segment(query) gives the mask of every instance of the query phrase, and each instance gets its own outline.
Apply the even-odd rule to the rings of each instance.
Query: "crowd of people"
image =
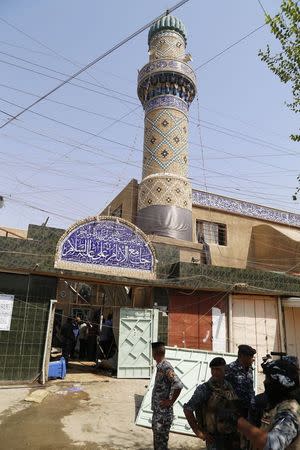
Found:
[[[262,367],[265,378],[264,384],[265,392],[255,397],[253,382],[253,364],[256,350],[248,345],[240,345],[237,360],[227,365],[223,357],[215,357],[210,363],[211,378],[206,382],[198,386],[190,400],[183,405],[183,410],[188,423],[196,436],[206,442],[206,450],[269,450],[300,449],[300,398],[299,375],[297,361],[291,357],[283,357],[277,360],[268,359],[263,362]],[[161,342],[152,343],[153,356],[157,365],[155,381],[152,393],[152,423],[154,450],[167,450],[168,446],[169,433],[173,419],[173,406],[184,386],[169,361],[165,360],[165,345]]]
[[[102,318],[102,320],[96,318],[91,322],[80,317],[68,317],[66,321],[63,325],[60,331],[60,337],[62,352],[67,368],[71,357],[73,359],[78,358],[81,360],[95,361],[98,359],[108,359],[114,349],[114,339],[112,319],[112,314],[108,314],[107,319]]]

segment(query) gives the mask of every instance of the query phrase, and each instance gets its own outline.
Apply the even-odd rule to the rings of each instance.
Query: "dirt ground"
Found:
[[[38,450],[52,450],[79,449],[94,450],[98,449],[113,450],[125,449],[140,450],[152,450],[152,430],[136,426],[134,422],[137,411],[149,380],[123,380],[99,374],[72,373],[65,380],[49,382],[45,388],[48,394],[46,398],[40,403],[31,403],[24,400],[30,390],[26,388],[0,388],[0,449],[19,450],[23,449]],[[187,436],[170,433],[169,450],[198,449],[202,447],[200,440]]]

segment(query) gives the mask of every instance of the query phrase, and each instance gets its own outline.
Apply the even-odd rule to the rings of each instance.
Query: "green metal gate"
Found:
[[[159,311],[155,309],[120,308],[120,315],[119,341],[118,360],[117,378],[150,378],[153,370],[153,365],[151,347],[151,342],[157,341],[158,331],[158,317]]]

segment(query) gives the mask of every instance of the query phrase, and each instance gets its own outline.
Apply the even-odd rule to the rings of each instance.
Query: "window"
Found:
[[[117,217],[122,217],[122,205],[119,206],[113,211],[111,215]]]
[[[196,221],[196,234],[198,243],[204,242],[210,244],[214,244],[226,246],[227,244],[227,234],[226,225],[224,224],[217,223],[205,221]]]

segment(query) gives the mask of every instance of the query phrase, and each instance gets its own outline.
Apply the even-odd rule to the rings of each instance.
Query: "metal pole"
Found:
[[[278,317],[279,326],[280,340],[281,349],[279,350],[282,352],[286,352],[286,345],[285,334],[283,318],[282,307],[282,302],[280,297],[277,298]]]
[[[55,305],[57,302],[57,300],[50,300],[50,304],[48,317],[46,334],[44,348],[42,367],[42,371],[40,380],[41,384],[45,384],[45,383],[48,379],[48,366],[50,357],[51,347],[51,342],[50,338],[52,338],[52,333],[51,326],[53,329],[53,320],[54,316],[53,312],[55,311]]]
[[[230,353],[233,353],[233,326],[232,307],[232,295],[231,292],[228,296],[228,345],[227,347]]]

